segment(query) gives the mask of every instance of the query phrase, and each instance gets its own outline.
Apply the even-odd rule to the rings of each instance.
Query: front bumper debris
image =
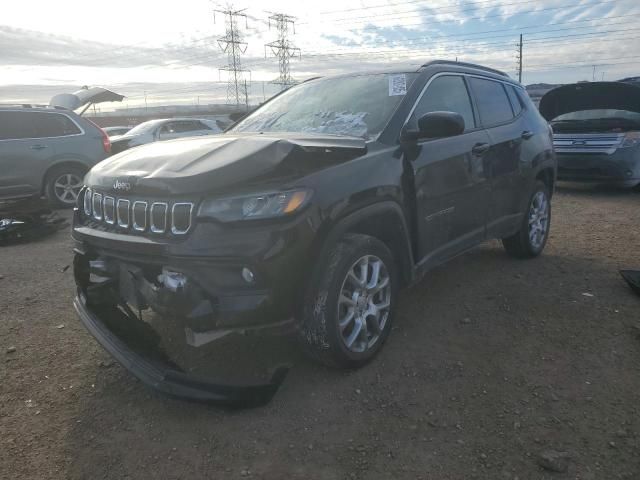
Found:
[[[265,384],[241,385],[225,385],[214,383],[185,373],[170,365],[163,365],[157,360],[149,360],[133,350],[107,327],[96,312],[88,305],[86,296],[79,290],[74,302],[74,306],[83,324],[104,348],[120,363],[135,376],[148,386],[171,396],[218,404],[231,407],[244,408],[262,406],[270,401],[284,380],[288,372],[288,367],[281,366],[276,369],[269,382]]]

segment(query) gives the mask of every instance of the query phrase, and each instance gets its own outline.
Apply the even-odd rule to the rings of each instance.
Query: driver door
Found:
[[[453,73],[434,77],[420,96],[408,121],[409,128],[417,129],[417,119],[428,112],[447,111],[459,113],[465,119],[465,132],[454,137],[420,139],[407,155],[413,174],[415,185],[417,217],[417,229],[419,237],[419,254],[424,264],[437,264],[482,241],[485,237],[485,226],[490,198],[490,186],[484,154],[489,149],[490,141],[488,134],[481,128],[474,110],[465,77]]]

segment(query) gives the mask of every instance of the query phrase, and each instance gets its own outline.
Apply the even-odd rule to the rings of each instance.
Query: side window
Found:
[[[212,130],[212,128],[208,125],[200,121],[198,121],[197,124],[197,130]]]
[[[31,114],[34,125],[37,132],[37,136],[42,138],[49,137],[58,137],[72,135],[81,133],[80,129],[65,115],[53,113],[35,112]]]
[[[416,126],[418,118],[427,113],[437,111],[448,111],[458,113],[464,118],[466,131],[475,128],[475,123],[472,106],[465,82],[463,77],[455,75],[448,75],[435,78],[429,85],[427,89],[417,105],[411,119],[411,124]]]
[[[174,122],[170,122],[172,123],[168,123],[161,127],[160,134],[169,134],[178,132],[179,130],[176,129],[176,123]]]
[[[507,93],[511,102],[511,105],[513,109],[514,115],[517,116],[522,112],[523,106],[519,96],[516,91],[515,87],[510,85],[506,87]]]
[[[478,108],[481,121],[484,127],[488,127],[509,121],[513,118],[513,111],[505,90],[501,82],[471,77],[470,80]]]
[[[177,131],[183,132],[187,132],[196,131],[204,129],[203,125],[198,121],[184,121],[180,123]]]
[[[14,111],[0,111],[0,140],[22,139],[33,138],[37,137],[37,133],[32,118],[33,113]]]

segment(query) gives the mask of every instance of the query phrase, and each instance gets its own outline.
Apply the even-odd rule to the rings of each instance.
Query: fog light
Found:
[[[627,176],[630,177],[634,174],[633,173],[631,170],[627,170],[626,173]]]
[[[245,267],[242,270],[242,276],[246,283],[253,284],[255,281],[255,275],[249,268]]]

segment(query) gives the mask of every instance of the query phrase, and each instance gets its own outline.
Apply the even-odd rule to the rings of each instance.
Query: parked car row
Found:
[[[154,120],[143,123],[132,129],[128,127],[109,127],[102,129],[93,122],[69,109],[59,106],[0,105],[0,200],[5,200],[44,195],[53,207],[62,208],[75,206],[84,178],[89,169],[113,153],[117,153],[131,147],[146,143],[183,137],[215,134],[221,131],[213,120],[190,118]]]

